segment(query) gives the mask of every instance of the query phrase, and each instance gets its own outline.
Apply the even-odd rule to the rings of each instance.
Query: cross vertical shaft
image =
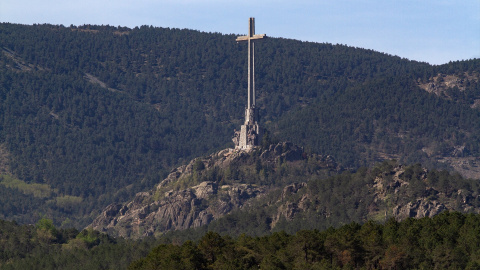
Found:
[[[255,25],[254,18],[249,18],[249,36],[250,38],[248,42],[248,93],[247,108],[250,109],[255,106],[255,94],[254,73],[254,43],[251,38],[255,35]]]
[[[254,41],[262,39],[266,37],[266,34],[258,35],[255,34],[255,20],[252,16],[249,20],[249,30],[247,36],[241,36],[236,39],[237,42],[246,41],[248,42],[248,87],[247,91],[248,96],[247,105],[247,109],[255,108],[255,90],[254,67]]]

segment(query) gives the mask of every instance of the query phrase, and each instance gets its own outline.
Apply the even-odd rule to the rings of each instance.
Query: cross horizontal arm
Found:
[[[236,41],[238,42],[252,40],[256,40],[266,38],[266,34],[257,34],[259,35],[254,35],[250,37],[251,36],[241,36],[237,37]]]

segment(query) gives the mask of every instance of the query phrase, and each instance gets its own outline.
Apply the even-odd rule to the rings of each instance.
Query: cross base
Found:
[[[256,108],[245,109],[245,123],[241,127],[240,131],[235,131],[234,135],[232,139],[235,145],[235,149],[240,150],[248,150],[260,145],[262,140],[263,130],[259,126],[256,120]]]
[[[250,150],[256,147],[260,146],[261,141],[262,137],[262,131],[258,124],[251,124],[247,125],[242,125],[240,131],[235,131],[234,137],[232,139],[235,144],[235,149],[240,150]]]

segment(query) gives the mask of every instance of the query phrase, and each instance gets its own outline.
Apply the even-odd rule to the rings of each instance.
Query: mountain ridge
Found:
[[[105,206],[130,200],[137,192],[148,190],[155,183],[167,176],[169,170],[196,157],[231,147],[230,138],[234,129],[241,125],[245,101],[246,49],[236,44],[234,35],[144,26],[132,29],[119,27],[89,25],[68,27],[51,25],[21,25],[2,23],[0,27],[0,106],[0,144],[5,150],[4,174],[29,184],[47,185],[58,192],[48,198],[39,198],[29,195],[7,196],[0,200],[7,210],[1,213],[5,218],[33,224],[45,213],[58,225],[63,223],[82,228],[91,222]],[[257,47],[256,72],[261,124],[277,137],[303,146],[310,152],[331,154],[342,167],[355,169],[394,157],[406,164],[420,162],[430,168],[451,168],[449,159],[467,159],[463,173],[472,172],[469,177],[478,177],[476,166],[480,149],[479,112],[470,106],[480,95],[478,81],[473,81],[462,91],[454,89],[451,100],[427,93],[418,86],[418,79],[425,82],[439,74],[478,74],[478,59],[433,66],[368,50],[324,43],[313,43],[271,38]],[[68,207],[56,198],[82,198],[69,201]],[[9,189],[0,185],[2,194],[15,194]],[[14,198],[26,196],[28,207]]]

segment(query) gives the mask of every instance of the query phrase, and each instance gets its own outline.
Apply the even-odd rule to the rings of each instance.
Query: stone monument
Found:
[[[240,131],[236,131],[232,139],[235,144],[235,149],[244,150],[248,150],[260,145],[263,132],[262,131],[258,124],[258,110],[255,103],[255,92],[254,69],[254,42],[266,38],[266,34],[255,35],[255,25],[254,18],[249,18],[249,28],[248,35],[237,37],[236,41],[239,42],[246,41],[248,45],[248,94],[247,105],[245,111],[245,122],[241,127]]]

